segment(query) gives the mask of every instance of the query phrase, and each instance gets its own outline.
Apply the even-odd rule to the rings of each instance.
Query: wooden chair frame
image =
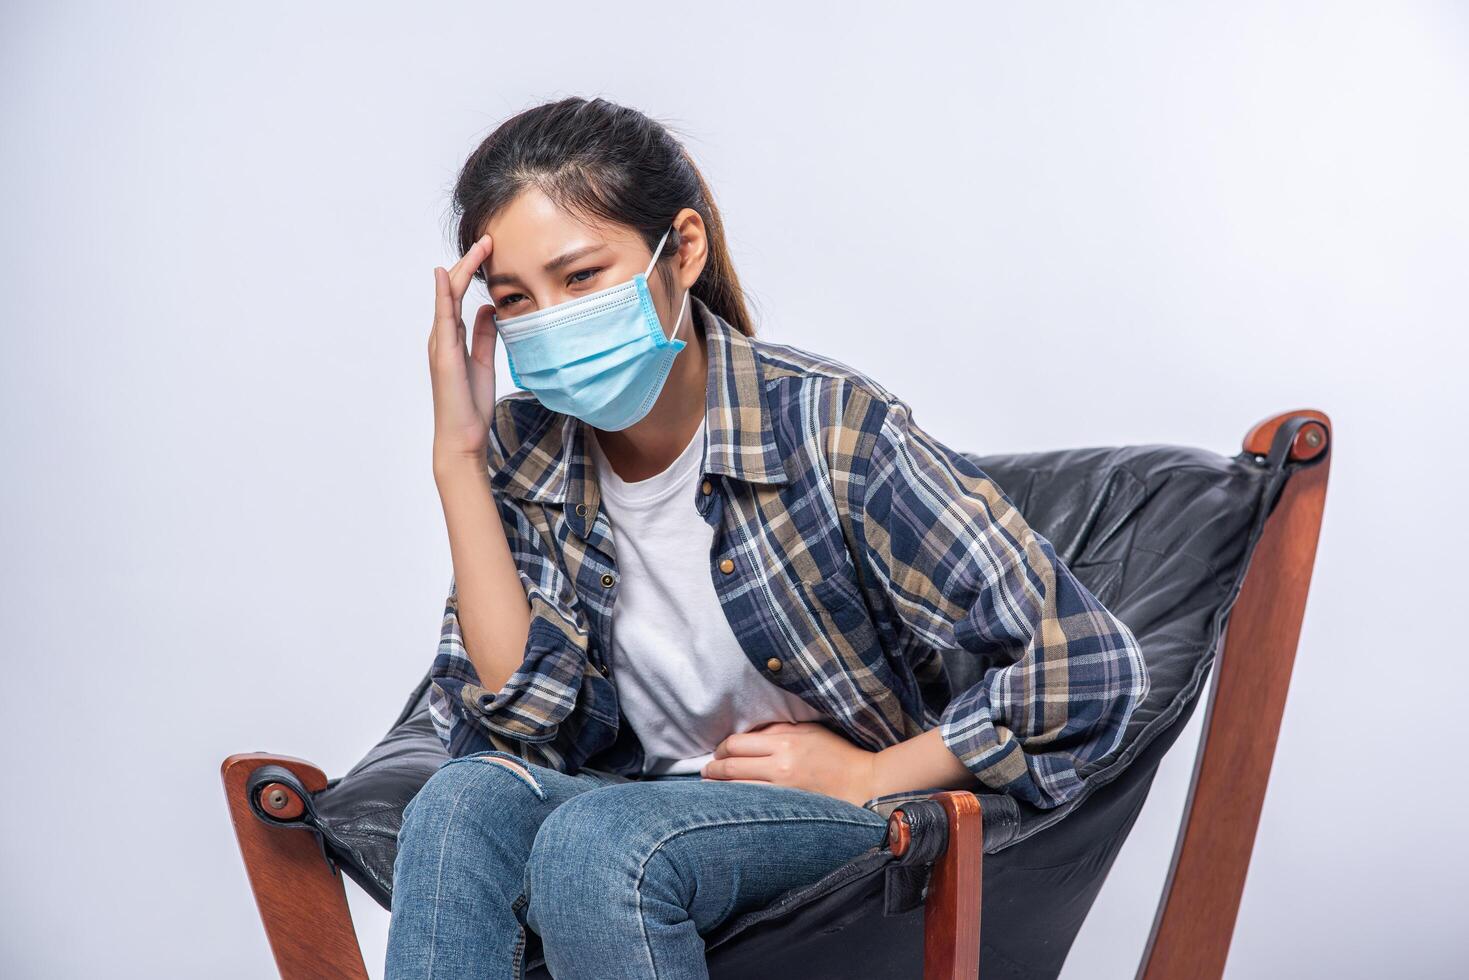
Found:
[[[1223,974],[1264,800],[1312,576],[1330,465],[1331,423],[1323,412],[1307,409],[1277,415],[1254,426],[1243,439],[1244,451],[1264,457],[1283,423],[1307,416],[1288,453],[1292,462],[1319,461],[1292,474],[1262,531],[1228,622],[1172,861],[1136,980],[1216,980]],[[257,817],[245,792],[250,774],[264,764],[286,767],[313,794],[326,787],[325,773],[307,761],[291,757],[252,753],[232,755],[222,763],[222,776],[233,823],[254,895],[282,978],[367,978],[340,873],[325,859],[315,834],[274,827]],[[949,846],[933,867],[925,906],[924,980],[972,980],[978,975],[982,866],[982,825],[979,798],[966,791],[947,791],[933,795],[949,816]],[[287,822],[300,817],[306,806],[293,789],[278,782],[259,787],[256,800],[261,812]],[[901,855],[910,837],[901,807],[891,814],[886,847]]]

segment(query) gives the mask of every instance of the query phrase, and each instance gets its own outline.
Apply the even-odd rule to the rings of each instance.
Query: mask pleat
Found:
[[[606,328],[588,324],[587,329],[597,331],[596,344],[583,351],[578,351],[572,342],[553,342],[547,333],[547,343],[516,347],[515,354],[517,369],[523,378],[534,372],[552,370],[579,375],[585,370],[589,362],[595,362],[598,370],[617,366],[637,356],[638,335],[608,343]]]

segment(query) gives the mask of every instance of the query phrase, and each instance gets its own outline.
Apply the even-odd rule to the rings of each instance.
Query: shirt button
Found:
[[[702,493],[706,495],[710,494],[712,491],[712,483],[707,479],[702,482],[701,487]]]
[[[585,516],[587,512],[587,508],[584,503],[580,503],[575,506],[575,511],[578,516]]]
[[[609,671],[608,666],[604,663],[598,663],[597,668],[604,677],[608,675]]]
[[[611,587],[614,583],[615,580],[613,575],[609,573],[604,573],[601,577],[601,584],[605,587]]]
[[[779,671],[782,666],[782,661],[778,658],[772,657],[767,660],[766,665],[769,670],[773,672]]]
[[[725,557],[719,564],[719,567],[721,571],[727,574],[733,572],[735,566],[733,560]]]

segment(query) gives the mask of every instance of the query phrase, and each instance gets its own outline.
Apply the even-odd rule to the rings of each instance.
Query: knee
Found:
[[[501,825],[523,811],[528,794],[538,800],[544,800],[545,794],[535,777],[523,762],[506,753],[493,752],[447,760],[435,771],[405,807],[398,837],[400,851],[418,844],[434,844],[451,835],[482,840],[493,824]]]
[[[699,823],[682,800],[670,798],[669,787],[646,782],[629,782],[597,788],[567,800],[549,814],[535,835],[525,869],[523,891],[527,897],[526,924],[541,936],[548,963],[570,964],[585,948],[589,921],[597,924],[594,934],[607,944],[630,943],[624,950],[646,943],[650,928],[686,929],[697,891],[698,862],[677,844],[686,838],[683,831]],[[711,882],[716,901],[724,884]]]
[[[543,913],[573,916],[597,913],[609,894],[629,893],[639,882],[649,857],[658,849],[661,825],[659,804],[649,797],[647,784],[632,782],[601,787],[577,795],[560,804],[544,819],[534,838],[526,868],[527,892]]]

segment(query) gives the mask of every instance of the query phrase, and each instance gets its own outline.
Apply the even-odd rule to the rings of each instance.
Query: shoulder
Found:
[[[760,338],[750,338],[750,343],[759,362],[768,404],[779,414],[783,411],[809,411],[814,406],[823,413],[839,416],[834,421],[856,422],[870,417],[880,421],[891,410],[905,406],[901,399],[871,375],[834,357],[791,345],[771,342]]]
[[[795,346],[751,338],[752,347],[759,362],[766,409],[772,417],[772,428],[791,472],[820,472],[822,483],[828,483],[837,495],[860,495],[869,482],[867,475],[875,460],[888,459],[895,451],[895,433],[905,429],[910,409],[907,403],[871,374],[841,359]]]
[[[795,346],[749,338],[759,363],[767,408],[778,421],[781,432],[819,439],[829,466],[839,469],[850,469],[870,454],[890,419],[906,417],[910,407],[903,400],[872,375],[837,358]]]

